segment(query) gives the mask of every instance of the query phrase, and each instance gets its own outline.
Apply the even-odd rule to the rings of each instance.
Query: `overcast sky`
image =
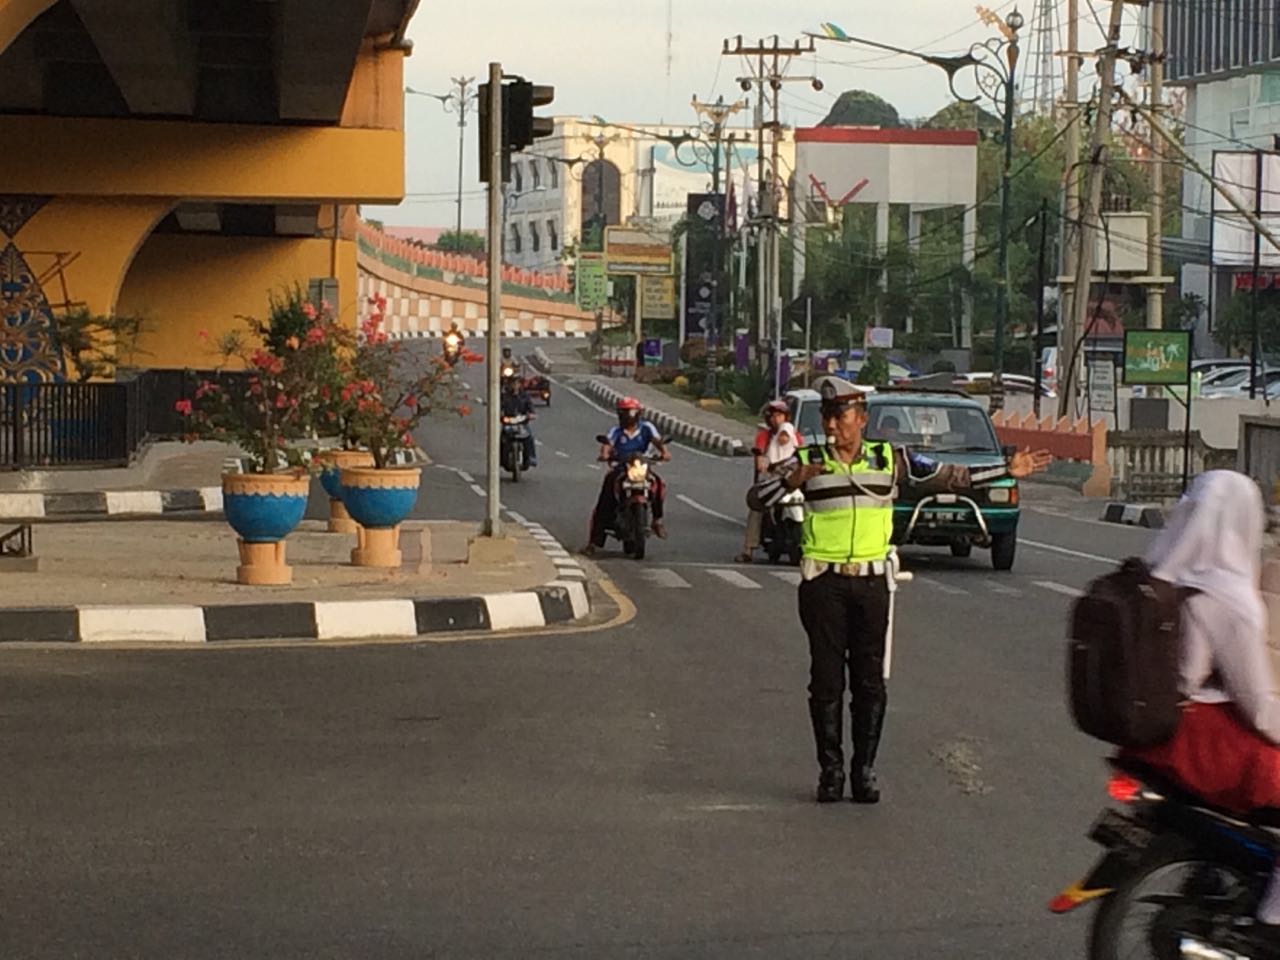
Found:
[[[667,74],[667,0],[453,0],[424,0],[408,33],[416,48],[406,63],[406,85],[418,90],[446,94],[453,76],[485,77],[489,61],[500,61],[507,72],[556,87],[556,101],[548,112],[560,115],[601,116],[618,122],[692,124],[691,96],[732,100],[742,95],[735,79],[745,71],[739,59],[720,55],[723,40],[741,34],[748,43],[779,33],[784,43],[796,40],[832,20],[847,32],[903,47],[954,54],[995,32],[980,22],[971,0],[673,0],[671,73]],[[949,102],[945,76],[936,68],[872,50],[819,41],[817,55],[793,60],[791,75],[819,75],[826,86],[820,93],[798,82],[783,89],[784,123],[801,126],[817,124],[841,90],[865,88],[891,101],[905,118],[927,116]],[[406,96],[407,200],[399,208],[365,207],[365,215],[396,224],[430,226],[454,223],[457,174],[457,118],[428,96]],[[476,173],[476,128],[471,121],[466,138],[464,223],[475,228],[483,224],[483,197]],[[1101,43],[1088,0],[1082,0],[1081,47],[1092,50]],[[1035,0],[1022,0],[1024,67],[1029,68]],[[1015,4],[994,0],[992,7],[1005,15]],[[1106,16],[1106,0],[1093,0],[1099,16]]]

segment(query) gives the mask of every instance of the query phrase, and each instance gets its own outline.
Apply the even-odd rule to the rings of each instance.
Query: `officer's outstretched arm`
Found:
[[[944,492],[954,492],[988,486],[1011,475],[1006,465],[999,465],[975,469],[955,464],[944,464],[903,447],[894,448],[896,478],[899,483],[909,485],[921,493]]]

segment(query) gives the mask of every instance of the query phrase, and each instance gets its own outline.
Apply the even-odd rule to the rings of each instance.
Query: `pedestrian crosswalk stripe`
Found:
[[[1073,587],[1059,583],[1050,581],[1034,581],[1034,584],[1039,587],[1071,597],[1079,597],[1083,595],[1083,591]]]
[[[950,595],[966,595],[968,591],[952,586],[934,578],[916,574],[915,579],[916,583],[924,585],[931,589]]]
[[[687,580],[671,569],[650,567],[641,571],[641,576],[655,587],[681,589],[690,588],[691,584]]]
[[[707,572],[733,586],[743,589],[761,589],[760,585],[737,571],[725,569],[710,569]]]
[[[1023,592],[990,579],[985,579],[983,582],[991,591],[1001,595],[1012,596],[1020,596]]]
[[[772,576],[777,578],[792,585],[798,585],[802,580],[802,576],[798,571],[790,570],[784,570],[780,571],[771,571]]]

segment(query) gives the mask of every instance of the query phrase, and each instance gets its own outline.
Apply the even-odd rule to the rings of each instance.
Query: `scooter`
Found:
[[[784,554],[791,565],[799,565],[801,557],[801,546],[803,537],[804,501],[803,491],[798,489],[789,493],[770,510],[765,512],[761,532],[761,543],[771,563],[777,563]]]
[[[650,502],[651,488],[650,463],[659,462],[661,458],[637,454],[632,456],[624,463],[616,463],[611,466],[611,476],[617,485],[617,512],[612,520],[606,520],[605,526],[606,532],[622,542],[624,553],[637,560],[645,559],[647,539],[650,535],[651,511]],[[608,438],[602,434],[596,438],[599,443],[608,443]]]
[[[527,415],[522,414],[514,416],[505,416],[501,418],[502,432],[500,444],[500,462],[502,469],[510,472],[514,482],[519,482],[521,472],[529,469],[527,458],[527,441],[530,435],[528,424],[529,419]]]

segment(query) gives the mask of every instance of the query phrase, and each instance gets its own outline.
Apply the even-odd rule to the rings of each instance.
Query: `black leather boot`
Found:
[[[880,790],[874,770],[874,764],[882,732],[888,697],[884,693],[877,695],[857,694],[850,707],[853,754],[850,775],[851,796],[854,803],[874,804],[880,801]]]
[[[811,699],[809,703],[820,772],[816,795],[817,803],[839,802],[843,797],[845,779],[842,741],[842,703],[838,701],[827,701]]]

